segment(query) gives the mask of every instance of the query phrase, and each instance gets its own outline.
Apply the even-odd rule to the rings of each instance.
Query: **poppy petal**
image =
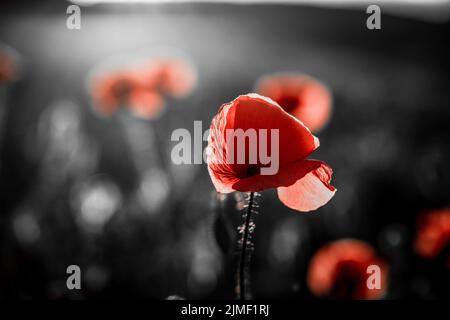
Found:
[[[300,99],[303,101],[302,106],[293,111],[292,110],[292,115],[301,120],[311,131],[316,132],[320,131],[328,122],[331,114],[331,96],[325,86],[314,82],[311,83],[303,88]]]
[[[305,160],[303,163],[303,167],[308,167],[312,168],[309,172],[291,186],[278,188],[278,198],[287,206],[298,211],[305,212],[317,209],[325,204],[334,196],[336,189],[330,184],[332,175],[332,169],[326,164],[322,162],[314,160]]]
[[[134,82],[132,77],[125,71],[118,71],[105,74],[99,75],[94,79],[92,84],[91,93],[96,110],[105,115],[109,115],[115,112],[126,99],[134,87]]]
[[[195,73],[192,67],[187,63],[183,61],[173,59],[175,60],[169,60],[164,63],[163,75],[161,84],[164,91],[169,95],[179,98],[187,96],[191,92],[195,86],[196,82],[196,78]]]
[[[12,56],[7,54],[8,53],[4,52],[0,51],[0,83],[8,81],[12,79],[13,79],[15,71],[15,62]]]
[[[322,164],[322,162],[318,161],[300,160],[295,162],[285,165],[279,169],[278,173],[274,175],[265,175],[259,174],[237,180],[232,186],[233,189],[242,192],[257,192],[272,188],[283,187],[287,187],[292,185],[309,173],[313,170],[318,169]]]
[[[233,186],[238,179],[237,179],[230,175],[218,174],[216,170],[209,166],[208,167],[208,171],[212,182],[217,192],[222,193],[230,193],[234,191]]]
[[[272,175],[253,177],[254,173],[249,174],[250,169],[256,168],[256,174],[263,167],[268,167],[260,162],[251,165],[247,159],[250,152],[250,145],[246,142],[244,151],[247,158],[244,163],[237,163],[236,159],[228,159],[228,155],[233,152],[235,156],[240,152],[236,142],[234,146],[227,142],[227,134],[229,129],[236,131],[240,129],[244,132],[251,130],[256,130],[256,138],[259,147],[261,129],[266,130],[267,144],[267,150],[272,150],[272,129],[278,130],[278,148],[274,148],[278,154],[270,154],[272,160],[277,156],[279,171],[284,167],[296,166],[295,163],[304,159],[319,146],[319,140],[298,120],[284,111],[278,104],[268,98],[255,94],[241,95],[233,101],[221,107],[211,124],[207,150],[209,171],[218,192],[230,191],[235,188],[244,189],[254,191],[281,186],[289,186],[305,174],[289,176],[286,172],[281,172],[278,178],[279,172],[276,172]],[[236,184],[239,180],[243,180],[242,185]],[[253,181],[255,185],[251,185]]]
[[[313,294],[320,297],[325,296],[329,298],[348,299],[376,299],[381,298],[386,290],[389,271],[388,265],[379,257],[371,246],[364,242],[352,239],[342,239],[327,244],[318,250],[311,259],[307,276],[307,284]],[[367,288],[368,267],[373,265],[380,267],[381,284],[380,288]]]
[[[277,102],[287,112],[291,114],[300,120],[313,132],[319,131],[328,123],[331,113],[332,107],[331,94],[327,87],[319,81],[307,75],[298,73],[280,73],[265,76],[257,82],[256,90],[257,92],[270,98]]]
[[[418,231],[415,242],[415,251],[421,256],[425,258],[434,258],[438,256],[450,241],[450,208],[438,210],[421,215],[418,220]]]
[[[164,105],[164,101],[161,96],[157,93],[152,91],[146,90],[134,90],[129,97],[129,106],[132,111],[138,116],[148,119],[155,118],[159,116],[163,109]]]
[[[227,115],[232,105],[231,103],[221,106],[217,115],[213,119],[210,128],[210,132],[208,138],[208,145],[206,149],[208,168],[209,173],[214,186],[215,186],[217,192],[224,193],[229,193],[233,191],[232,186],[238,179],[234,174],[233,168],[223,160],[227,158],[227,153],[224,133],[227,125]]]
[[[265,129],[270,130],[279,129],[279,157],[281,165],[306,158],[309,155],[319,146],[318,140],[303,123],[283,110],[276,102],[266,97],[256,94],[248,94],[246,95],[241,95],[232,102],[232,112],[228,112],[227,119],[227,128],[247,130],[252,129],[260,130]]]

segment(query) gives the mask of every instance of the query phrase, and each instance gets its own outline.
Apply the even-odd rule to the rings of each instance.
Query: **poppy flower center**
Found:
[[[114,94],[118,99],[123,100],[127,99],[127,98],[131,92],[132,89],[130,84],[129,81],[125,80],[120,80],[113,86],[113,90]]]
[[[284,110],[289,113],[295,110],[300,104],[300,100],[299,96],[289,95],[283,95],[285,96],[281,96],[277,101]]]
[[[335,298],[357,298],[360,293],[361,284],[365,284],[365,279],[363,274],[361,272],[361,268],[354,262],[348,262],[342,264],[338,269],[335,279],[336,279],[333,288],[333,292],[332,296]]]
[[[246,173],[247,177],[248,177],[260,174],[260,168],[256,166],[249,166]]]

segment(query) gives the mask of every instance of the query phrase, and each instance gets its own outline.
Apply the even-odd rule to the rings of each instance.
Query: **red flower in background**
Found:
[[[130,93],[128,104],[133,113],[141,117],[146,118],[154,118],[158,116],[162,112],[165,103],[163,97],[157,91],[153,90],[144,90],[136,89]]]
[[[415,251],[421,256],[428,259],[435,258],[442,253],[444,249],[450,242],[450,207],[445,209],[439,210],[421,215],[418,219],[418,229],[415,241]],[[450,254],[447,261],[449,269],[450,267]]]
[[[160,68],[160,87],[164,93],[170,96],[179,98],[183,97],[187,95],[192,91],[195,86],[196,80],[195,73],[190,65],[180,60],[170,59],[158,61]]]
[[[121,106],[127,106],[137,115],[147,118],[153,118],[159,115],[163,108],[165,103],[164,98],[168,96],[179,98],[188,95],[194,88],[196,81],[195,73],[192,67],[183,61],[175,59],[156,59],[142,66],[135,66],[98,75],[94,79],[91,88],[91,92],[96,108],[102,113],[108,115],[114,112]]]
[[[316,132],[322,129],[327,123],[330,117],[332,106],[331,95],[328,89],[318,81],[308,76],[301,74],[289,73],[264,76],[257,84],[256,91],[260,94],[269,97],[278,103],[286,111],[294,116],[305,124],[312,132]]]
[[[299,121],[284,111],[276,102],[257,94],[249,94],[240,96],[231,102],[223,105],[212,121],[208,141],[208,170],[213,183],[218,192],[227,193],[234,191],[249,192],[255,192],[277,187],[279,199],[287,206],[298,211],[307,211],[314,210],[328,202],[334,195],[336,190],[331,184],[332,169],[325,163],[315,160],[305,160],[319,145],[319,140]],[[246,131],[250,129],[260,130],[265,129],[269,131],[273,129],[279,129],[279,171],[273,175],[261,175],[261,169],[265,166],[259,161],[255,164],[234,164],[223,160],[230,151],[226,133],[227,129]],[[249,155],[249,143],[246,143],[245,152]],[[260,139],[258,135],[258,146],[260,146]],[[234,153],[237,154],[236,143]],[[269,147],[272,142],[268,139]]]
[[[383,261],[378,257],[372,247],[362,241],[346,239],[332,242],[319,249],[312,259],[310,263],[307,279],[308,286],[314,295],[321,297],[325,297],[343,299],[376,299],[382,297],[386,289],[388,273],[387,267]],[[367,273],[367,268],[371,265],[376,265],[380,267],[381,273],[381,289],[369,289],[367,285],[367,279],[371,275]]]
[[[113,113],[122,105],[127,104],[130,95],[137,86],[137,81],[129,72],[123,71],[116,71],[106,74],[97,76],[94,81],[92,87],[92,95],[94,103],[98,110],[104,114],[109,115]]]
[[[6,52],[0,51],[0,83],[4,82],[8,82],[14,78],[15,70],[15,59],[10,55]]]

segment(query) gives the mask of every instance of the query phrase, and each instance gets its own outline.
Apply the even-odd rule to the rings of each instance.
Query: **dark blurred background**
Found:
[[[322,145],[313,157],[328,162],[334,170],[333,183],[339,191],[329,204],[315,212],[306,214],[297,213],[280,204],[274,190],[265,191],[260,200],[260,213],[256,218],[255,248],[251,266],[252,291],[255,298],[314,299],[305,281],[310,258],[322,245],[335,239],[354,238],[369,242],[390,265],[390,279],[386,299],[418,298],[422,299],[449,298],[449,270],[442,259],[425,260],[417,256],[413,248],[417,216],[426,210],[438,209],[450,205],[450,100],[448,64],[449,20],[400,14],[411,11],[407,5],[385,13],[382,6],[382,30],[372,31],[366,28],[365,8],[335,8],[288,4],[245,5],[200,3],[164,4],[104,4],[81,7],[81,30],[66,29],[66,9],[71,3],[63,1],[5,1],[0,6],[0,42],[16,49],[21,72],[14,81],[0,85],[1,108],[0,137],[0,298],[97,299],[132,297],[163,299],[173,294],[186,298],[233,298],[235,270],[232,245],[222,238],[223,224],[230,223],[234,231],[240,220],[236,204],[241,195],[228,195],[224,200],[226,223],[220,216],[220,206],[205,165],[174,165],[170,160],[172,131],[180,127],[193,131],[193,120],[202,120],[204,131],[221,104],[254,89],[255,81],[264,74],[281,71],[297,71],[310,74],[328,85],[333,95],[333,114],[328,126],[318,134]],[[110,56],[150,53],[161,48],[172,48],[189,58],[198,73],[198,85],[186,99],[170,100],[160,118],[147,121],[127,115],[104,117],[93,111],[86,85],[88,73]],[[66,267],[73,264],[79,265],[82,271],[82,290],[66,290]],[[155,149],[144,149],[142,162],[129,144],[145,144],[161,149],[161,164],[155,166]],[[448,10],[448,3],[436,11]]]

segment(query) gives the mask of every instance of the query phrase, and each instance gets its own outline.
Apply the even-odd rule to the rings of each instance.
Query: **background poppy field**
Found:
[[[350,238],[369,244],[390,268],[383,299],[441,299],[450,297],[450,228],[430,227],[422,216],[450,207],[450,99],[448,64],[450,27],[449,18],[436,20],[384,13],[382,7],[382,30],[367,30],[365,9],[336,9],[299,5],[242,5],[195,3],[173,4],[109,4],[81,7],[81,30],[66,29],[66,9],[70,2],[54,1],[4,1],[0,6],[0,51],[13,58],[13,69],[0,73],[0,119],[0,298],[103,299],[126,297],[163,299],[175,295],[188,299],[235,298],[235,240],[243,194],[216,195],[205,164],[175,165],[170,157],[174,144],[169,137],[176,128],[185,128],[192,132],[195,120],[201,120],[205,131],[220,106],[241,94],[253,92],[262,76],[280,72],[297,72],[315,77],[331,91],[333,107],[327,123],[317,134],[322,145],[311,157],[325,160],[333,169],[333,185],[339,190],[327,205],[311,213],[298,213],[280,204],[274,190],[264,191],[260,196],[251,266],[252,293],[255,298],[292,299],[318,299],[306,280],[313,255],[328,242]],[[157,117],[138,117],[126,108],[119,108],[112,114],[103,114],[95,108],[89,82],[97,70],[157,56],[175,57],[192,67],[192,86],[184,97],[164,93]],[[83,275],[82,290],[66,290],[66,267],[73,264],[80,265]],[[416,244],[419,234],[438,238],[439,250]],[[153,103],[153,98],[139,96],[138,102]],[[450,220],[441,219],[435,225],[448,226]],[[425,223],[431,231],[422,231]]]

